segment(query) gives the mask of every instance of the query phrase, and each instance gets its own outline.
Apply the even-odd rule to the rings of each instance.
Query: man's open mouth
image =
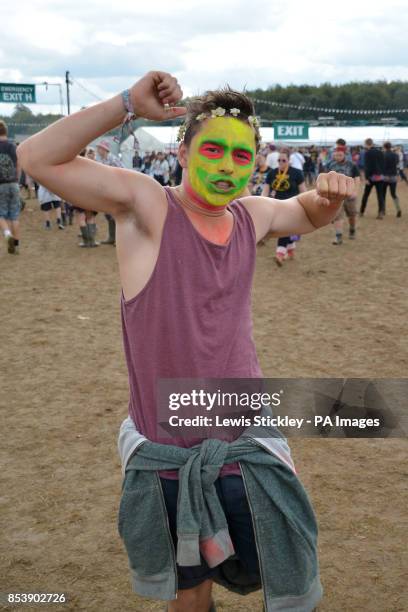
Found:
[[[218,180],[211,183],[216,187],[217,190],[224,191],[230,191],[230,190],[235,188],[235,184],[232,181],[228,180]]]

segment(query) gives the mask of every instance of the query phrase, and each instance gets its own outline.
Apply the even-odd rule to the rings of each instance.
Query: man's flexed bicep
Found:
[[[150,177],[127,169],[112,167],[78,156],[71,161],[58,165],[46,165],[30,168],[30,175],[39,183],[71,204],[84,209],[108,213],[115,217],[132,212],[138,216],[141,224],[148,223],[149,219],[144,219],[144,213],[148,208],[143,205],[145,201],[160,197],[162,189],[160,185]]]
[[[259,196],[251,196],[253,197],[243,198],[242,202],[246,207],[252,218],[255,228],[257,242],[269,234],[271,236],[285,236],[293,234],[302,234],[310,232],[316,229],[310,222],[303,208],[299,203],[296,197],[285,200],[280,200]]]

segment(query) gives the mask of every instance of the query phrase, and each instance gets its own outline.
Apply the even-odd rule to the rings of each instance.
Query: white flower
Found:
[[[202,121],[206,119],[207,118],[207,114],[206,113],[202,113],[200,114],[196,117],[197,122],[198,121]]]
[[[233,109],[230,109],[229,113],[235,117],[237,117],[238,114],[240,114],[240,109],[235,108],[231,108]]]
[[[179,129],[178,131],[177,140],[178,142],[182,142],[184,139],[185,134],[187,129],[185,124],[181,124]]]
[[[225,115],[226,111],[225,109],[221,107],[217,107],[216,109],[211,111],[211,117],[213,118],[217,117],[221,117]]]
[[[258,118],[255,116],[250,115],[249,117],[248,115],[248,121],[252,126],[256,128],[260,126]]]

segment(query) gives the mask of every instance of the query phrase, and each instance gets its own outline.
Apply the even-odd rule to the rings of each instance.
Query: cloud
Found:
[[[408,29],[408,13],[405,9],[405,0],[389,0],[386,6],[369,0],[343,0],[341,6],[322,0],[306,3],[301,0],[223,0],[171,0],[156,0],[150,4],[124,0],[113,8],[111,0],[19,0],[18,7],[10,3],[2,9],[2,21],[5,25],[0,40],[1,80],[7,82],[38,82],[42,80],[64,83],[65,70],[69,70],[74,80],[72,96],[74,106],[88,105],[97,99],[87,89],[103,99],[130,85],[148,70],[159,69],[175,73],[187,96],[227,83],[238,89],[264,88],[274,84],[340,82],[354,80],[407,79],[408,49],[405,43],[405,34]],[[48,92],[38,92],[39,105],[33,110],[38,111],[43,104],[59,105],[58,88],[49,88]],[[0,112],[8,110],[4,104]]]

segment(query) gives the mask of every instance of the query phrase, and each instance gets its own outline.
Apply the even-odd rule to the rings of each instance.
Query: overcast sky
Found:
[[[111,0],[0,0],[2,28],[0,40],[0,81],[10,83],[62,83],[65,105],[65,71],[69,69],[73,82],[71,93],[72,110],[105,99],[131,85],[149,69],[171,71],[179,80],[186,96],[228,83],[238,89],[264,88],[276,84],[318,84],[323,82],[340,83],[355,80],[408,80],[408,19],[407,0],[343,0],[335,2],[328,0],[186,0],[122,0],[117,5]],[[37,104],[30,107],[35,112],[60,112],[59,88],[39,86],[37,90]],[[15,106],[1,103],[0,114],[9,114]]]

